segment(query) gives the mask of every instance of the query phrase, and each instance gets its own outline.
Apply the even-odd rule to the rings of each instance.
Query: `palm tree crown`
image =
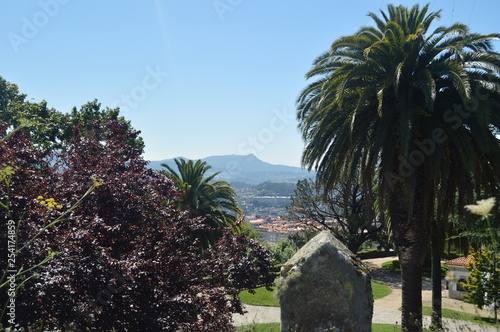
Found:
[[[437,197],[438,213],[445,214],[456,201],[456,191],[460,201],[472,201],[471,196],[481,188],[494,189],[500,177],[500,145],[496,135],[500,127],[500,107],[499,88],[500,56],[492,50],[491,41],[500,39],[500,34],[483,35],[471,33],[466,25],[458,23],[448,27],[438,27],[431,31],[431,24],[440,17],[440,12],[428,12],[428,5],[421,8],[417,5],[411,8],[389,5],[387,12],[381,11],[381,17],[371,13],[375,26],[361,28],[356,34],[335,40],[329,50],[316,59],[306,77],[315,80],[306,87],[299,96],[297,117],[306,145],[302,158],[303,166],[317,169],[319,180],[327,191],[344,178],[355,178],[356,174],[370,197],[375,190],[379,211],[386,210],[403,270],[403,330],[421,331],[421,300],[417,285],[420,281],[421,266],[428,247],[431,221],[434,217]]]
[[[491,40],[499,40],[499,34],[484,35],[472,34],[464,24],[456,24],[448,28],[440,27],[428,34],[430,24],[439,16],[439,12],[427,14],[428,4],[420,10],[418,4],[409,10],[402,6],[389,5],[387,14],[382,12],[383,20],[372,13],[368,14],[375,20],[376,27],[364,27],[354,35],[342,38],[333,43],[330,50],[316,59],[312,70],[307,74],[307,78],[320,77],[302,92],[298,99],[300,128],[307,143],[303,156],[303,164],[309,168],[316,167],[329,186],[339,179],[356,171],[356,166],[369,170],[377,168],[384,173],[394,168],[394,160],[403,160],[415,169],[417,165],[415,150],[420,150],[417,140],[430,137],[434,129],[443,129],[444,133],[437,131],[435,141],[444,140],[457,144],[462,143],[456,152],[468,165],[475,166],[482,153],[496,155],[484,150],[485,146],[498,152],[497,140],[493,131],[488,130],[491,123],[498,128],[500,118],[490,97],[492,93],[496,94],[499,83],[498,74],[500,63],[498,55],[492,51]],[[490,102],[481,104],[481,112],[476,112],[473,116],[461,115],[452,105],[458,102],[465,106],[479,102],[477,94],[483,98],[487,95]],[[435,176],[439,173],[439,158],[425,158]],[[416,173],[404,168],[397,171],[410,181]],[[455,140],[457,136],[469,138],[466,143]],[[439,157],[441,153],[432,153],[425,157]],[[473,140],[482,144],[468,144]]]
[[[188,212],[191,217],[205,217],[205,222],[213,231],[206,233],[202,238],[203,245],[213,244],[216,241],[218,232],[217,229],[225,227],[234,227],[243,214],[237,203],[236,196],[234,191],[227,181],[212,181],[220,172],[215,173],[207,176],[207,172],[212,168],[206,162],[199,160],[195,161],[181,159],[174,159],[177,166],[177,171],[165,164],[161,165],[167,169],[163,172],[167,177],[173,180],[178,188],[181,192],[181,198],[179,202],[179,208]]]

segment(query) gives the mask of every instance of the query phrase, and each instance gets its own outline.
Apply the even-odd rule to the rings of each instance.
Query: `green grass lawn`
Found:
[[[442,308],[442,318],[448,318],[457,320],[466,321],[479,324],[491,325],[495,325],[493,318],[485,317],[481,317],[475,314],[471,314],[453,310]],[[422,309],[423,315],[430,316],[432,312],[432,307],[423,307]]]
[[[401,331],[401,327],[400,325],[384,324],[372,324],[372,332],[399,332]]]
[[[373,296],[374,300],[381,298],[382,298],[388,295],[392,292],[391,288],[381,283],[372,281],[371,284]]]
[[[268,323],[264,324],[256,324],[236,327],[236,331],[255,332],[276,332],[280,331],[280,323]],[[381,324],[372,324],[372,332],[401,332],[401,325]]]
[[[263,323],[261,324],[256,324],[241,326],[235,327],[236,331],[255,332],[279,332],[280,330],[280,323]]]
[[[260,287],[262,288],[255,289],[256,294],[251,294],[247,291],[240,292],[240,298],[243,303],[253,305],[269,306],[273,306],[278,307],[279,305],[278,300],[276,295],[276,289],[273,287],[274,291],[269,291],[264,287]],[[391,289],[387,286],[383,284],[376,282],[371,282],[374,299],[376,299],[384,297],[391,293]]]
[[[277,288],[273,287],[273,291],[268,291],[264,286],[259,288],[255,289],[255,294],[250,294],[249,291],[243,291],[239,294],[240,298],[243,303],[252,305],[269,306],[279,307],[279,303],[276,294],[276,289]]]
[[[274,306],[280,306],[275,295],[276,291],[267,291],[264,287],[256,289],[256,295],[251,294],[247,291],[240,293],[240,297],[243,303],[255,305]],[[443,318],[449,318],[457,320],[467,321],[480,324],[494,325],[494,321],[493,318],[480,317],[480,316],[442,308],[442,314]],[[258,324],[236,327],[237,331],[256,332],[276,332],[280,330],[280,326],[279,323],[268,323],[266,324]],[[372,281],[372,290],[374,297],[374,299],[381,298],[390,294],[391,290],[388,286]],[[401,325],[381,324],[372,324],[372,332],[378,332],[393,331],[397,332],[401,331]],[[423,315],[430,316],[432,311],[430,307],[423,307]]]

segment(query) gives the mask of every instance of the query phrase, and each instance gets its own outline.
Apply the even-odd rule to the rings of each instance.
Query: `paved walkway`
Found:
[[[374,306],[380,306],[399,310],[401,307],[401,300],[402,296],[400,275],[397,273],[387,271],[381,268],[381,264],[386,261],[397,259],[397,257],[384,258],[365,260],[364,262],[370,270],[371,275],[373,280],[384,284],[390,287],[393,291],[387,296],[374,301]],[[443,290],[442,295],[442,304],[443,308],[459,311],[472,314],[476,314],[485,317],[493,317],[491,311],[483,310],[478,309],[475,305],[454,299],[448,297],[448,290]],[[423,278],[422,287],[422,298],[423,306],[432,307],[432,295],[431,278]],[[444,280],[442,289],[445,289]]]
[[[379,282],[386,284],[391,287],[392,291],[388,296],[374,301],[373,323],[394,324],[400,324],[401,318],[401,313],[399,309],[401,306],[401,286],[398,274],[388,272],[380,268],[381,263],[388,260],[397,259],[394,257],[390,258],[378,259],[364,261],[370,269],[373,280]],[[233,316],[234,322],[236,326],[258,323],[280,322],[280,307],[269,307],[245,305],[247,313],[244,315],[237,314]],[[443,323],[447,331],[460,331],[499,332],[500,328],[444,318]],[[446,290],[443,293],[443,308],[486,316],[492,313],[484,310],[478,310],[474,305],[448,298]],[[431,288],[430,279],[424,279],[423,284],[422,300],[424,306],[431,306]],[[424,316],[424,326],[430,326],[430,317]]]
[[[247,312],[245,315],[238,315],[233,316],[235,326],[248,325],[260,323],[265,323],[280,322],[280,307],[269,307],[245,305],[245,308]],[[467,322],[443,318],[443,324],[447,332],[448,331],[459,331],[482,332],[498,332],[500,329],[492,326],[483,325]],[[400,324],[401,314],[399,310],[383,307],[375,305],[372,322],[374,323],[391,324]],[[424,327],[428,327],[431,321],[430,317],[424,315]]]

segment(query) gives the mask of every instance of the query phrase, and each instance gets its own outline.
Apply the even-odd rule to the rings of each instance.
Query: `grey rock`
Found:
[[[281,332],[321,332],[326,331],[347,332],[351,331],[356,332],[371,331],[371,325],[373,310],[373,299],[368,269],[338,240],[331,234],[327,232],[322,232],[312,239],[302,248],[283,266],[277,282],[278,294],[281,306]]]

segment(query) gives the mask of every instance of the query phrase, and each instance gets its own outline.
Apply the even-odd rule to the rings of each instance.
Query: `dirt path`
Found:
[[[237,314],[233,316],[234,324],[236,326],[257,324],[260,323],[280,323],[280,307],[269,307],[245,305],[246,315],[241,315]],[[492,326],[482,325],[461,321],[443,318],[443,325],[446,331],[488,332],[498,332],[500,329]],[[375,305],[372,320],[373,323],[389,324],[401,324],[401,312],[398,310]],[[429,327],[430,323],[430,317],[425,316],[423,321],[424,327]]]
[[[397,309],[401,308],[401,298],[402,294],[401,289],[401,279],[399,273],[391,272],[381,268],[383,262],[397,259],[397,257],[387,257],[385,258],[381,258],[365,260],[363,261],[369,269],[373,280],[384,284],[390,287],[393,291],[388,296],[375,300],[374,305],[388,308]],[[480,310],[475,306],[466,302],[450,298],[449,299],[448,292],[445,288],[445,283],[443,280],[442,289],[442,302],[443,308],[474,314],[480,315],[484,317],[491,317],[493,316],[491,312],[487,310]],[[431,307],[432,303],[431,278],[423,278],[422,285],[422,298],[423,306]]]

